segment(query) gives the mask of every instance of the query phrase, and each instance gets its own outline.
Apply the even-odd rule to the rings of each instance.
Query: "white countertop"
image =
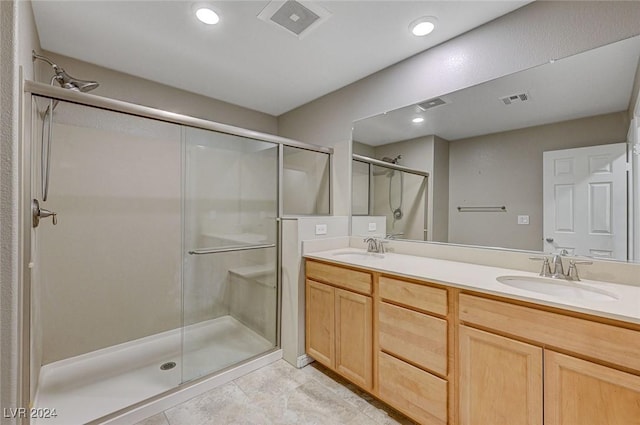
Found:
[[[339,253],[365,253],[365,250],[353,248],[342,248],[304,254],[305,258],[316,259],[370,269],[375,271],[424,280],[453,287],[506,297],[593,315],[640,324],[640,286],[627,285],[587,280],[569,283],[610,293],[616,296],[616,300],[599,301],[584,299],[559,297],[517,288],[500,283],[496,278],[504,276],[538,277],[538,274],[524,271],[486,266],[394,253],[386,253],[382,256],[378,255],[344,256]]]

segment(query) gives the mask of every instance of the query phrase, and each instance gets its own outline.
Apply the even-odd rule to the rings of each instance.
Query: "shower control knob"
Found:
[[[40,208],[39,203],[35,198],[32,202],[32,224],[34,228],[38,227],[40,219],[49,217],[50,215],[52,218],[52,224],[57,226],[57,213],[48,210],[43,208]]]

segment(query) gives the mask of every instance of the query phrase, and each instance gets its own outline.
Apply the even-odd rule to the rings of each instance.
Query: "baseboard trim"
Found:
[[[297,358],[297,365],[296,363],[297,368],[302,368],[311,363],[314,362],[314,359],[310,357],[306,354],[303,355],[298,357]]]

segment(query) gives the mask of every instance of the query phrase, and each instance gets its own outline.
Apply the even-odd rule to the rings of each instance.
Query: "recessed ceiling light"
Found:
[[[420,123],[424,121],[424,118],[420,117],[415,117],[417,118],[413,118],[412,121],[414,123]]]
[[[208,25],[214,25],[218,23],[220,18],[216,12],[209,8],[205,7],[199,7],[195,13],[197,18],[202,22]]]
[[[435,25],[436,19],[435,17],[428,16],[419,18],[412,22],[409,26],[411,33],[416,36],[424,36],[429,34],[435,29]]]

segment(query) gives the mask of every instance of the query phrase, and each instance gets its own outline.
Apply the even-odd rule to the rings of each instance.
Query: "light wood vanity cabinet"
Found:
[[[373,383],[373,348],[372,344],[373,332],[373,322],[372,279],[371,274],[317,262],[306,261],[306,351],[312,358],[343,376],[366,390],[371,390]]]
[[[573,315],[465,294],[460,294],[460,310],[459,347],[461,425],[532,424],[559,425],[640,425],[640,331]],[[482,327],[482,331],[471,327]]]
[[[542,306],[374,272],[306,260],[306,348],[309,355],[421,424],[433,425],[640,425],[640,326]]]
[[[448,290],[392,277],[346,268],[311,260],[306,260],[306,352],[313,358],[420,423],[431,425],[447,425],[449,412],[448,393],[449,352],[448,347]]]

